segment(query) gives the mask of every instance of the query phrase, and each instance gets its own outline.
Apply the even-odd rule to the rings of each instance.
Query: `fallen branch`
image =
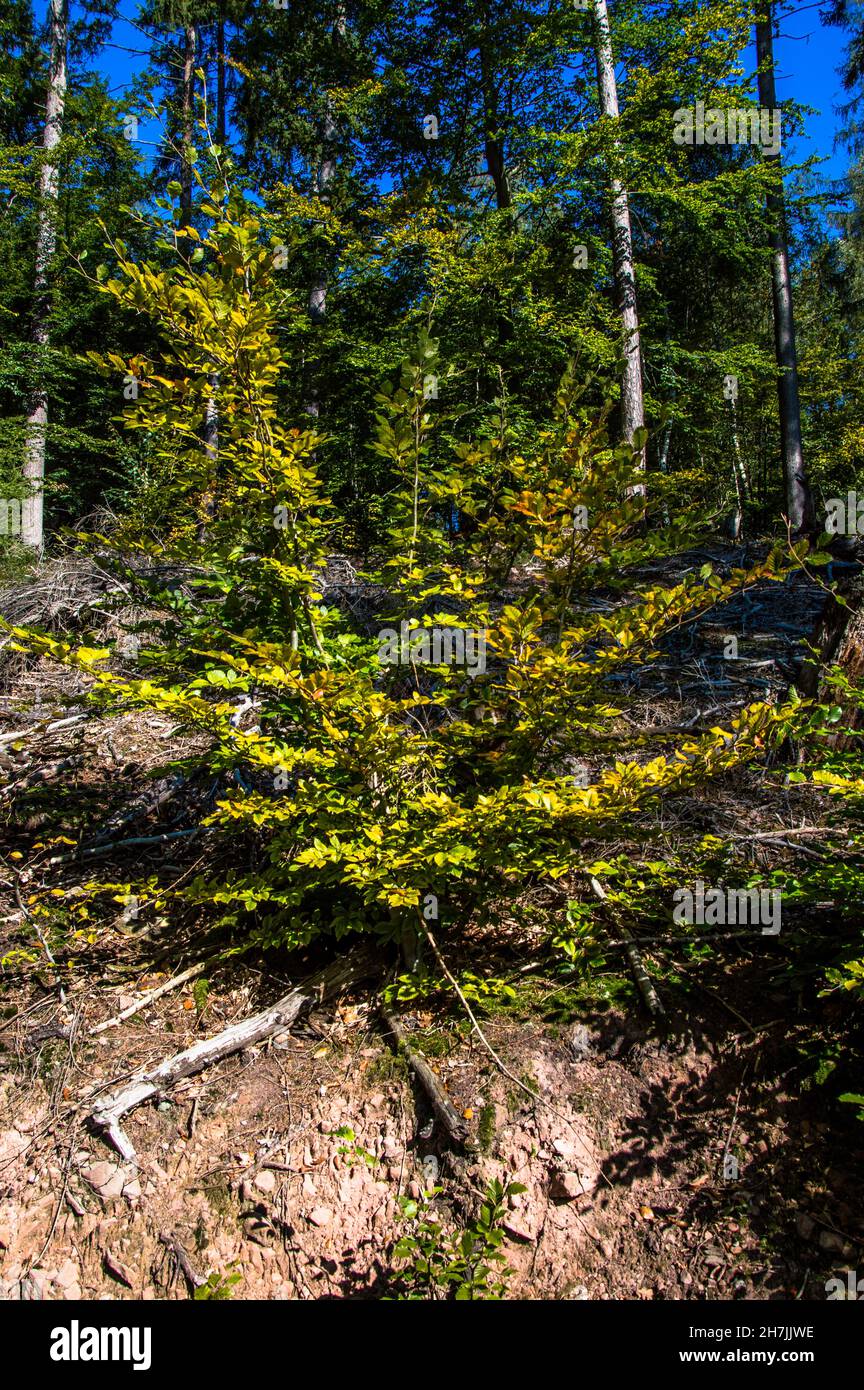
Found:
[[[138,1000],[113,1017],[98,1024],[89,1030],[91,1037],[118,1025],[130,1017],[140,1012],[168,992],[201,974],[207,967],[207,962],[200,962],[190,967],[185,971],[147,992]]]
[[[149,846],[208,832],[209,827],[197,826],[190,829],[179,830],[156,835],[133,837],[112,842],[93,848],[79,850],[66,854],[52,857],[47,862],[47,868],[76,861],[84,857],[94,857],[108,854],[116,849]]]
[[[466,1127],[458,1113],[426,1060],[415,1051],[397,1018],[382,1006],[381,1015],[393,1035],[427,1095],[435,1115],[444,1128],[454,1145],[463,1149],[472,1148]]]
[[[46,735],[61,729],[77,725],[93,717],[91,712],[68,717],[48,723],[42,722],[31,726],[26,729],[0,735],[0,747],[5,746],[41,733]]]
[[[617,929],[622,937],[624,949],[629,961],[632,973],[645,1005],[652,1017],[665,1015],[665,1009],[654,985],[646,969],[640,952],[635,940],[627,927],[618,922]],[[608,895],[593,875],[590,879],[592,889],[602,901],[608,901]]]
[[[202,1041],[151,1068],[142,1069],[120,1090],[103,1098],[92,1109],[90,1120],[127,1162],[135,1162],[135,1149],[122,1130],[120,1122],[127,1113],[137,1106],[162,1094],[179,1081],[197,1073],[230,1055],[291,1027],[305,1010],[338,994],[353,984],[370,976],[379,968],[379,958],[371,947],[361,947],[334,962],[299,985],[269,1008],[233,1025],[211,1038]]]
[[[179,1269],[183,1274],[193,1293],[207,1282],[205,1278],[195,1273],[185,1249],[176,1237],[172,1234],[163,1233],[159,1233],[159,1240],[173,1255]]]

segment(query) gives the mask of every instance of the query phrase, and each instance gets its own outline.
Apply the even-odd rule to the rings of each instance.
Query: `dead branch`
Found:
[[[617,929],[623,938],[623,943],[635,982],[645,1005],[652,1017],[665,1015],[665,1009],[654,985],[647,972],[640,952],[635,940],[626,926],[618,922]],[[607,901],[608,896],[596,878],[590,877],[591,888],[602,901]]]
[[[416,1075],[428,1098],[436,1117],[442,1125],[454,1145],[463,1149],[474,1147],[470,1144],[467,1128],[428,1063],[411,1045],[405,1031],[396,1017],[382,1006],[380,1011],[384,1021],[396,1040],[408,1063]]]
[[[195,1273],[185,1249],[173,1234],[161,1232],[158,1239],[173,1255],[178,1267],[186,1279],[192,1292],[203,1286],[207,1282],[205,1278]]]
[[[118,1025],[122,1022],[140,1012],[165,994],[201,974],[207,966],[207,962],[199,962],[191,967],[142,995],[140,999],[111,1018],[96,1025],[89,1030],[91,1037]]]
[[[306,1009],[321,1003],[375,973],[380,965],[379,956],[369,947],[360,947],[337,960],[299,985],[269,1008],[229,1027],[213,1037],[202,1041],[151,1068],[142,1069],[121,1089],[101,1099],[93,1108],[90,1118],[92,1123],[127,1161],[135,1162],[135,1148],[121,1129],[121,1120],[133,1108],[164,1093],[179,1081],[197,1073],[232,1054],[262,1041],[273,1034],[288,1030]]]
[[[40,734],[47,735],[62,729],[77,725],[91,718],[92,712],[70,716],[50,723],[40,722],[25,729],[0,735],[0,747]]]
[[[95,857],[111,853],[116,849],[139,848],[163,843],[208,832],[209,827],[197,826],[192,828],[174,831],[156,835],[131,837],[127,839],[112,842],[93,848],[79,850],[50,858],[47,862],[47,867],[54,867],[60,864],[73,862],[84,857]]]

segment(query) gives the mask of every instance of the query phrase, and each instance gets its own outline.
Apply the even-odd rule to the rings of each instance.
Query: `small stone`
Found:
[[[82,1170],[82,1176],[94,1189],[98,1190],[105,1186],[117,1170],[117,1166],[103,1159]]]
[[[796,1221],[796,1229],[799,1236],[805,1240],[809,1240],[813,1237],[816,1230],[816,1222],[807,1214],[799,1212]]]
[[[118,1168],[106,1184],[100,1190],[100,1195],[104,1198],[122,1197],[126,1183],[126,1178],[122,1170]]]
[[[822,1230],[819,1235],[818,1242],[819,1246],[827,1252],[839,1254],[845,1258],[850,1257],[853,1252],[851,1247],[842,1236],[835,1232],[827,1230]]]
[[[511,1216],[504,1221],[503,1226],[506,1234],[515,1240],[524,1243],[531,1243],[535,1241],[535,1236],[526,1222],[521,1222],[517,1219]]]
[[[582,1060],[591,1054],[591,1038],[587,1027],[583,1024],[577,1024],[572,1030],[569,1041],[570,1052],[576,1060]]]
[[[580,1175],[574,1172],[556,1172],[553,1176],[550,1186],[550,1194],[554,1199],[570,1202],[585,1194],[586,1189]]]
[[[308,1214],[308,1220],[317,1227],[323,1227],[327,1225],[331,1222],[333,1214],[331,1209],[319,1206],[312,1209]]]
[[[60,1289],[66,1291],[73,1285],[78,1283],[78,1271],[77,1267],[71,1258],[67,1258],[53,1277],[52,1282]]]
[[[267,1194],[272,1193],[275,1189],[277,1185],[277,1180],[275,1175],[271,1170],[264,1169],[257,1174],[254,1179],[254,1184],[258,1191]]]

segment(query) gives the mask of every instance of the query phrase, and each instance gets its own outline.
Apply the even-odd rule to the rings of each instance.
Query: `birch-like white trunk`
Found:
[[[49,344],[51,299],[50,272],[56,246],[57,207],[59,188],[59,166],[52,154],[61,140],[67,84],[68,0],[50,0],[49,14],[50,30],[49,78],[43,144],[45,157],[40,176],[34,286],[33,341],[37,351],[35,362],[36,379],[30,398],[25,437],[24,478],[30,489],[22,504],[22,541],[35,549],[41,549],[43,542],[43,492],[49,400],[43,355]]]
[[[640,340],[628,194],[613,163],[610,180],[612,207],[612,248],[617,307],[621,318],[624,359],[621,392],[621,433],[624,443],[632,443],[635,432],[644,426],[644,412]],[[620,116],[609,20],[606,0],[593,0],[595,31],[595,53],[601,114],[616,120]],[[617,163],[617,150],[612,154]]]

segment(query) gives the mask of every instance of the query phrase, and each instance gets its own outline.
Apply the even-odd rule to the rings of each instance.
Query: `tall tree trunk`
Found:
[[[489,16],[488,7],[484,11],[483,23],[478,41],[481,75],[484,129],[484,151],[487,171],[494,184],[497,209],[508,210],[513,203],[506,168],[504,144],[501,135],[501,123],[497,87],[493,70],[489,36]]]
[[[207,462],[207,482],[202,501],[197,533],[199,543],[205,543],[209,525],[216,517],[216,494],[219,465],[219,423],[218,394],[220,382],[219,373],[209,373],[208,384],[212,392],[206,401],[201,435]],[[225,76],[225,23],[223,2],[219,8],[216,26],[216,119],[215,140],[220,149],[220,158],[224,160],[224,148],[226,137]]]
[[[612,248],[617,307],[622,321],[624,361],[621,392],[621,433],[623,442],[632,443],[635,432],[644,426],[644,413],[640,340],[632,246],[632,236],[628,194],[616,170],[613,166],[610,182],[612,201]],[[606,0],[592,0],[595,29],[595,52],[601,114],[616,120],[620,117],[612,45]],[[644,450],[641,463],[644,468]]]
[[[489,7],[485,5],[478,40],[482,95],[484,154],[487,172],[493,183],[497,210],[508,211],[512,208],[512,196],[506,164],[506,155],[499,101],[499,86],[496,76],[490,31]],[[503,348],[513,337],[512,323],[504,311],[504,295],[500,285],[493,291],[501,307],[495,318],[499,348]]]
[[[337,128],[332,99],[328,93],[320,133],[320,156],[316,179],[316,191],[319,199],[325,204],[329,203],[332,185],[336,172],[336,152]],[[325,267],[321,267],[316,274],[309,292],[308,310],[311,323],[319,328],[325,322],[327,310],[327,276]],[[305,409],[314,420],[320,416],[320,402],[317,391],[317,383],[312,381]],[[346,21],[344,9],[339,6],[332,36],[333,44],[337,45],[345,36]]]
[[[181,134],[182,146],[180,164],[181,202],[181,213],[183,225],[190,225],[192,216],[192,167],[189,154],[194,142],[193,138],[194,116],[194,75],[197,44],[197,30],[195,25],[187,24],[184,30],[184,54],[182,88],[182,130]]]
[[[219,146],[223,151],[226,139],[226,95],[225,34],[224,2],[220,7],[216,26],[217,98],[216,142]]]
[[[36,364],[37,382],[30,399],[25,438],[24,479],[31,489],[22,506],[22,541],[36,549],[41,549],[43,542],[43,490],[48,412],[48,391],[42,354],[49,344],[51,299],[50,286],[50,268],[56,245],[56,222],[59,185],[59,167],[51,153],[61,140],[67,83],[68,0],[50,0],[50,65],[43,144],[45,156],[40,178],[34,286],[33,341],[38,353]]]
[[[809,532],[815,529],[814,512],[803,456],[793,305],[782,176],[782,162],[779,152],[765,156],[776,164],[777,187],[767,194],[767,209],[771,225],[770,242],[772,253],[772,290],[776,361],[779,371],[778,386],[779,414],[787,512],[793,533]],[[760,106],[773,113],[777,110],[775,87],[773,44],[773,21],[771,0],[762,0],[756,19],[757,56],[759,65],[758,86]]]

